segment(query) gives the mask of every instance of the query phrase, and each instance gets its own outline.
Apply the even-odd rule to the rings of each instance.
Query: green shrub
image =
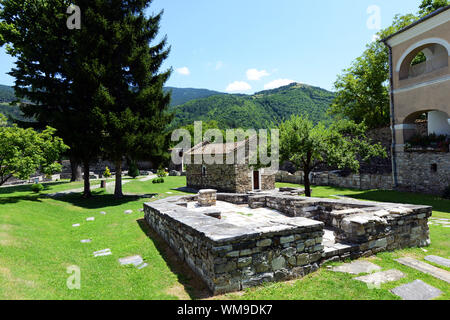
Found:
[[[44,190],[44,186],[43,185],[38,183],[39,184],[33,184],[31,187],[32,192],[37,193],[39,193]]]
[[[155,178],[157,179],[153,179],[152,182],[154,184],[161,184],[165,182],[166,181],[162,178]]]
[[[450,200],[450,185],[444,190],[443,194],[443,198],[446,199]]]
[[[135,163],[134,161],[130,163],[129,168],[128,175],[133,178],[135,178],[139,176],[140,174],[139,168],[137,166],[136,161]]]
[[[166,173],[164,169],[158,169],[157,174],[157,175],[159,178],[163,178],[166,177],[167,174]]]

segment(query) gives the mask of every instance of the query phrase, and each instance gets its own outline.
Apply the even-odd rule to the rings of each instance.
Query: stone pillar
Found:
[[[207,207],[214,206],[216,205],[217,195],[217,190],[210,189],[206,189],[204,190],[200,190],[198,196],[198,204],[203,207]]]

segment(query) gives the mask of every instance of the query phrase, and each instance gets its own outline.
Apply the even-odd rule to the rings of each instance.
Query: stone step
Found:
[[[332,271],[336,272],[340,272],[352,274],[357,275],[364,273],[370,273],[376,271],[381,271],[381,267],[370,262],[366,261],[355,261],[353,262],[344,264],[333,268]]]
[[[395,288],[391,290],[392,293],[400,297],[404,300],[430,300],[438,297],[442,295],[442,291],[427,284],[420,280],[415,280],[415,281]]]
[[[405,277],[405,276],[402,272],[398,270],[393,269],[387,271],[379,272],[369,275],[358,277],[354,279],[360,281],[370,284],[374,285],[397,281]]]
[[[428,274],[434,277],[447,282],[448,283],[450,283],[450,272],[433,266],[429,264],[410,258],[407,257],[405,258],[396,259],[395,261],[424,273]]]
[[[430,255],[430,256],[425,257],[425,260],[429,261],[442,266],[450,268],[450,260],[437,256]]]

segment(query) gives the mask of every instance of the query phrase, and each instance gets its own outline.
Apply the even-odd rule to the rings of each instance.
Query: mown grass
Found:
[[[81,183],[58,182],[46,184],[44,194],[33,194],[28,186],[0,188],[0,299],[157,299],[204,298],[207,294],[194,276],[175,259],[162,240],[149,229],[142,220],[144,214],[138,211],[148,199],[132,196],[117,200],[103,191],[94,191],[94,198],[87,200],[75,194],[56,199],[48,198],[45,193],[52,193],[82,187]],[[380,289],[369,288],[364,283],[353,280],[354,276],[332,272],[324,268],[302,279],[286,283],[269,284],[259,288],[251,289],[239,294],[228,294],[215,299],[262,299],[266,300],[289,299],[369,300],[398,299],[388,291],[401,284],[420,279],[445,292],[439,299],[450,300],[450,289],[447,283],[399,264],[393,260],[401,256],[412,256],[420,260],[432,253],[446,258],[450,257],[449,228],[430,226],[432,245],[424,250],[416,248],[389,253],[381,253],[369,259],[386,270],[397,268],[408,276],[398,282],[382,285]],[[413,203],[436,206],[435,216],[450,218],[450,202],[431,196],[380,191],[362,191],[324,187],[313,187],[313,196],[328,197],[335,195],[344,195],[366,200]],[[157,194],[156,199],[183,193],[175,189],[185,186],[185,177],[167,177],[164,184],[154,184],[150,181],[142,182],[135,180],[124,185],[124,192],[139,194]],[[66,283],[68,277],[67,266],[79,266],[81,271],[81,290],[68,290]],[[150,266],[141,270],[131,267],[119,266],[118,258],[140,254]],[[93,252],[108,248],[112,250],[112,256],[93,258]],[[84,244],[79,242],[83,239],[92,239],[92,243]],[[95,222],[87,222],[86,217],[95,217]],[[133,214],[125,215],[124,210],[133,210]],[[73,223],[80,223],[82,227],[72,228]],[[99,211],[105,211],[108,215],[101,215]]]

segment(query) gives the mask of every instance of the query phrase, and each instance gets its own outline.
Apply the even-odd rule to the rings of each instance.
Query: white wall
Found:
[[[450,135],[450,130],[449,117],[446,113],[439,111],[433,111],[428,113],[428,134],[432,134],[434,133],[438,135]]]

